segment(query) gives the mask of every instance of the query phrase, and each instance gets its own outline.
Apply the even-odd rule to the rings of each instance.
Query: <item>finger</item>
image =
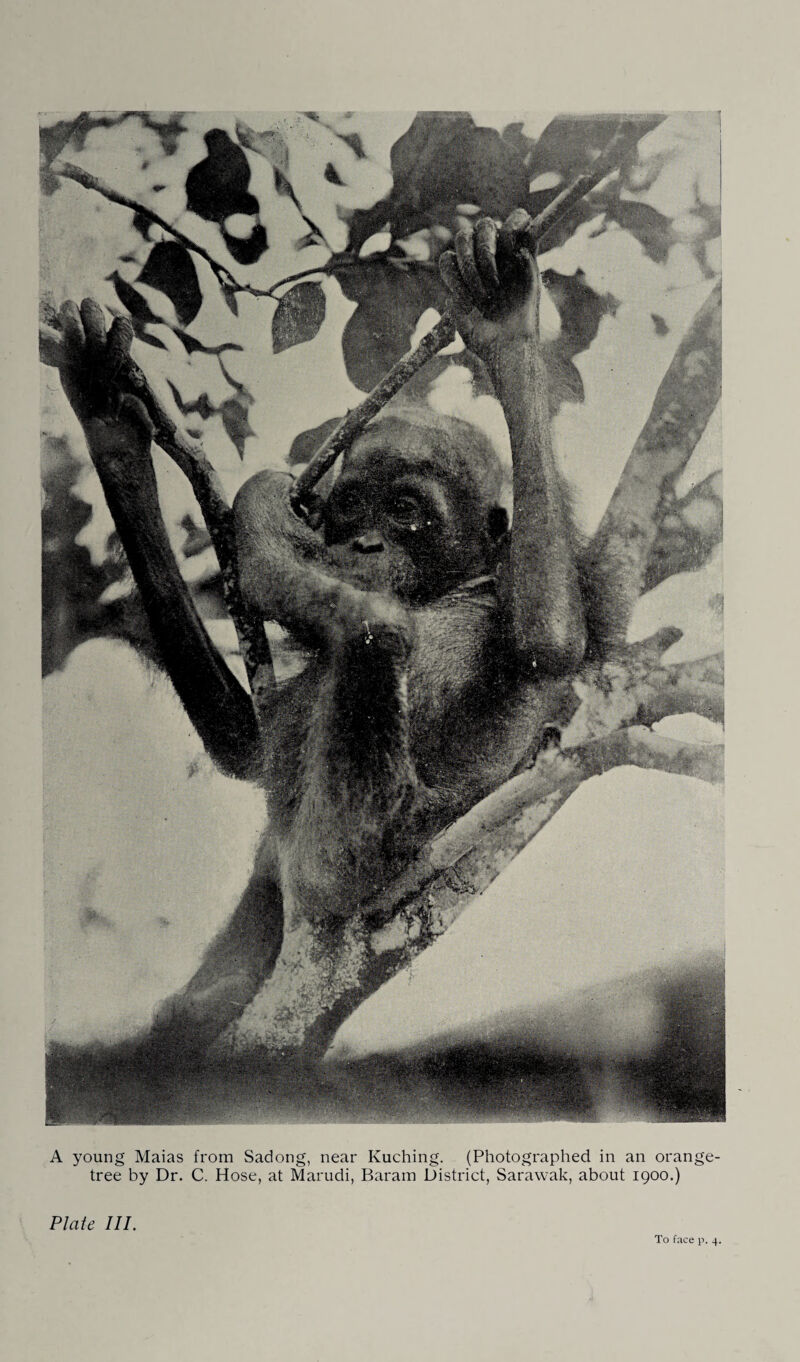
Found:
[[[61,305],[59,312],[59,318],[63,334],[65,349],[68,361],[74,364],[82,361],[85,345],[84,332],[80,314],[75,303],[70,300]]]
[[[128,318],[116,317],[112,323],[108,336],[106,351],[108,363],[113,373],[117,372],[130,353],[134,333],[132,325]]]
[[[474,250],[475,262],[485,286],[489,292],[494,292],[499,290],[501,286],[496,261],[496,254],[498,238],[498,229],[494,220],[488,217],[484,217],[477,222],[475,230]]]
[[[504,253],[510,256],[517,253],[522,246],[532,252],[532,241],[530,235],[532,220],[526,210],[519,208],[512,211],[500,230],[499,239],[500,246]]]
[[[104,315],[99,305],[92,298],[85,298],[81,304],[80,311],[87,343],[90,354],[95,360],[104,353],[106,340],[106,329]]]
[[[487,292],[475,263],[473,243],[473,232],[471,228],[463,228],[456,233],[454,242],[457,260],[463,283],[472,296],[475,303],[479,304],[487,299]]]
[[[527,289],[533,285],[536,271],[534,248],[531,244],[530,233],[531,218],[524,210],[518,209],[513,212],[502,226],[499,234],[496,261],[504,286],[513,290]]]
[[[58,327],[58,311],[53,294],[48,289],[42,293],[39,305],[39,323],[52,327]]]
[[[466,313],[473,311],[475,303],[463,283],[455,252],[449,251],[443,253],[439,262],[439,266],[441,278],[452,295],[458,307]]]
[[[155,428],[145,405],[138,397],[129,393],[123,393],[120,398],[119,411],[120,415],[126,417],[141,428],[143,434],[146,434],[148,440],[152,439]]]

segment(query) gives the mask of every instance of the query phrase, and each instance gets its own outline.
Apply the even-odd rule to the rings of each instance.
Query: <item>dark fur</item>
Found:
[[[545,682],[510,646],[510,625],[491,576],[503,549],[487,528],[503,481],[499,460],[478,431],[466,429],[477,452],[477,475],[459,452],[463,423],[435,417],[428,426],[418,410],[412,421],[396,415],[379,423],[352,450],[346,469],[348,481],[363,484],[369,525],[376,523],[375,494],[391,496],[394,483],[416,468],[445,492],[446,524],[436,527],[440,553],[435,560],[383,530],[378,552],[361,552],[350,543],[330,543],[330,517],[319,536],[302,524],[288,507],[289,479],[279,473],[260,473],[243,488],[234,506],[242,590],[252,607],[300,635],[314,651],[306,670],[279,690],[272,715],[263,771],[270,817],[268,834],[283,891],[306,913],[352,914],[418,842],[502,782],[534,744],[548,714]],[[460,591],[454,584],[473,574],[478,584]],[[355,543],[366,526],[352,525]],[[380,458],[384,482],[377,475],[376,458]],[[448,589],[436,596],[436,582]]]

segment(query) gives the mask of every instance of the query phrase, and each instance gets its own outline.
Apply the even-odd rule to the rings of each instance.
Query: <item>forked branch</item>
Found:
[[[282,955],[268,984],[239,1023],[213,1046],[214,1051],[259,1049],[303,1051],[309,1057],[323,1055],[342,1022],[375,991],[447,931],[464,910],[522,850],[587,778],[626,764],[718,781],[722,771],[722,753],[717,746],[683,743],[660,737],[643,727],[630,727],[570,750],[547,752],[534,768],[513,778],[431,841],[400,876],[369,904],[366,913],[349,918],[333,936],[327,924],[299,921],[285,939]]]
[[[614,600],[620,638],[624,637],[631,614],[642,592],[649,559],[664,514],[674,505],[674,483],[688,462],[721,396],[721,285],[715,285],[682,340],[660,386],[649,415],[629,457],[588,553],[589,572],[603,577],[610,598]]]

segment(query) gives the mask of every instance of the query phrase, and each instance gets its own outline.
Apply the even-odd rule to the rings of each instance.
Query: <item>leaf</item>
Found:
[[[222,283],[220,287],[226,305],[234,317],[239,317],[237,292],[235,288],[226,284]]]
[[[348,134],[341,133],[337,133],[340,139],[349,146],[358,159],[363,159],[366,155],[360,134],[356,132]]]
[[[223,401],[219,409],[225,430],[238,451],[240,458],[244,458],[246,439],[255,434],[249,424],[248,412],[253,400],[250,396],[241,392]]]
[[[166,157],[174,155],[178,148],[185,131],[184,116],[179,113],[173,113],[166,115],[157,115],[142,112],[141,117],[145,126],[157,136]]]
[[[523,132],[524,123],[520,122],[514,122],[507,125],[502,131],[502,139],[515,149],[520,158],[528,164],[535,142]]]
[[[280,195],[289,197],[300,214],[315,234],[324,242],[324,237],[317,227],[306,215],[293,187],[289,176],[290,160],[289,146],[282,133],[274,129],[260,133],[256,132],[242,120],[237,120],[237,132],[242,144],[252,151],[261,155],[273,166],[276,190]]]
[[[184,346],[189,355],[198,352],[213,355],[221,355],[228,351],[240,352],[244,349],[240,344],[230,341],[222,342],[216,345],[208,345],[181,329],[173,327],[174,333]]]
[[[188,251],[177,241],[166,241],[155,244],[138,278],[139,282],[162,291],[172,302],[179,321],[184,328],[192,322],[200,310],[203,300],[195,265]]]
[[[565,179],[572,178],[588,168],[596,157],[608,144],[620,123],[620,116],[567,116],[562,115],[553,119],[545,128],[537,140],[531,157],[530,170],[532,179],[547,171],[561,174]]]
[[[350,224],[348,249],[356,255],[369,237],[384,230],[389,226],[393,209],[392,198],[388,197],[379,201],[369,209],[356,209],[349,213],[344,209],[340,209],[340,215],[346,220],[349,216]]]
[[[145,299],[134,286],[123,279],[116,270],[108,278],[113,283],[117,296],[134,321],[140,323],[159,322],[163,320],[155,315]]]
[[[456,205],[473,203],[484,213],[504,218],[513,208],[527,204],[529,181],[528,171],[515,146],[494,128],[477,127],[469,113],[422,113],[417,115],[406,133],[392,146],[391,157],[394,185],[388,197],[366,210],[358,210],[352,214],[349,246],[357,252],[371,234],[388,226],[396,239],[435,222],[449,224]]]
[[[212,541],[209,533],[205,526],[198,526],[192,517],[187,513],[180,522],[181,528],[185,531],[186,537],[181,549],[183,558],[188,559],[205,552],[211,545]]]
[[[75,119],[61,120],[48,127],[39,127],[40,164],[43,171],[48,171],[54,160],[58,158],[68,144],[73,143],[80,149],[84,145],[86,134],[92,124],[89,112],[83,112]],[[46,179],[60,183],[57,176],[48,175]]]
[[[150,233],[153,229],[154,225],[152,221],[144,212],[136,211],[134,214],[131,225],[134,230],[138,232],[145,241],[150,240]]]
[[[262,156],[288,181],[289,175],[289,148],[285,138],[278,130],[272,129],[258,133],[241,119],[237,119],[236,129],[238,138],[242,146]]]
[[[452,131],[459,125],[468,129],[474,126],[474,119],[466,112],[423,112],[417,114],[408,129],[391,148],[390,156],[392,173],[396,184],[403,179],[411,179],[417,167],[422,167],[426,157],[436,156],[449,139]]]
[[[209,156],[190,169],[186,179],[187,207],[205,220],[222,224],[226,218],[238,214],[256,217],[259,211],[258,201],[248,190],[251,174],[249,163],[243,150],[222,129],[212,129],[204,136]]]
[[[606,315],[613,315],[618,305],[617,300],[610,294],[600,295],[587,283],[584,272],[580,269],[573,275],[562,275],[552,270],[545,271],[543,278],[549,296],[557,308],[561,319],[561,332],[555,344],[566,358],[570,358],[587,349],[595,338],[602,318]]]
[[[320,283],[305,282],[297,285],[283,295],[273,316],[272,327],[273,352],[277,354],[284,350],[313,339],[319,331],[325,317],[325,296]]]
[[[580,372],[573,361],[576,355],[589,348],[596,336],[603,317],[614,314],[619,303],[611,294],[598,295],[587,283],[583,271],[578,269],[574,275],[562,275],[552,270],[544,271],[543,279],[549,296],[558,310],[562,326],[558,336],[544,345],[543,353],[548,372],[551,415],[556,413],[563,402],[583,403],[585,396],[583,381]]]
[[[308,429],[300,433],[294,438],[287,457],[287,461],[290,467],[307,463],[313,456],[344,417],[342,416],[328,419],[316,427]]]
[[[582,404],[585,399],[585,390],[580,372],[566,352],[560,347],[559,342],[555,341],[543,346],[543,354],[548,376],[548,397],[551,416],[554,416],[564,402]]]
[[[589,168],[598,155],[604,150],[622,122],[630,129],[632,141],[638,139],[661,122],[664,115],[643,115],[638,116],[618,115],[557,116],[549,123],[536,142],[530,162],[531,179],[547,170],[559,173],[570,180]]]
[[[409,348],[411,336],[423,312],[432,307],[442,310],[446,300],[446,291],[437,274],[425,272],[405,272],[377,260],[365,260],[355,269],[351,268],[335,273],[344,295],[360,305],[345,326],[342,339],[343,354],[348,377],[361,391],[368,391]]]
[[[316,232],[309,232],[293,241],[292,245],[295,251],[299,252],[311,246],[318,246],[320,243],[320,238]]]
[[[293,189],[288,177],[284,175],[281,171],[276,169],[274,173],[274,177],[276,192],[282,197],[289,197],[296,203]]]
[[[620,200],[609,205],[607,210],[610,218],[617,222],[619,226],[631,233],[642,246],[649,258],[658,263],[665,263],[673,238],[670,220],[648,204],[625,200]]]
[[[238,263],[248,266],[256,263],[268,248],[268,239],[265,227],[260,223],[256,223],[249,237],[244,239],[233,236],[223,229],[223,236],[227,249]]]
[[[395,182],[391,197],[395,203],[404,207],[426,208],[443,203],[475,203],[486,213],[502,217],[527,200],[529,180],[528,172],[518,152],[496,129],[476,126],[468,114],[422,113],[417,115],[407,132],[391,148],[391,164]]]
[[[167,347],[161,339],[151,334],[141,325],[134,322],[134,329],[137,339],[155,348],[166,351]]]
[[[202,392],[199,397],[188,402],[183,400],[178,388],[171,380],[167,380],[168,386],[179,409],[183,415],[198,414],[204,422],[216,413],[217,409],[210,401],[206,392]]]

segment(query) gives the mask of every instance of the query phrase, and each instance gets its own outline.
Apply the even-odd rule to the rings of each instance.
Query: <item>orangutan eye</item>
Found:
[[[399,493],[390,498],[387,508],[388,513],[395,522],[407,528],[418,529],[425,521],[425,516],[422,506],[417,498],[407,493]]]

